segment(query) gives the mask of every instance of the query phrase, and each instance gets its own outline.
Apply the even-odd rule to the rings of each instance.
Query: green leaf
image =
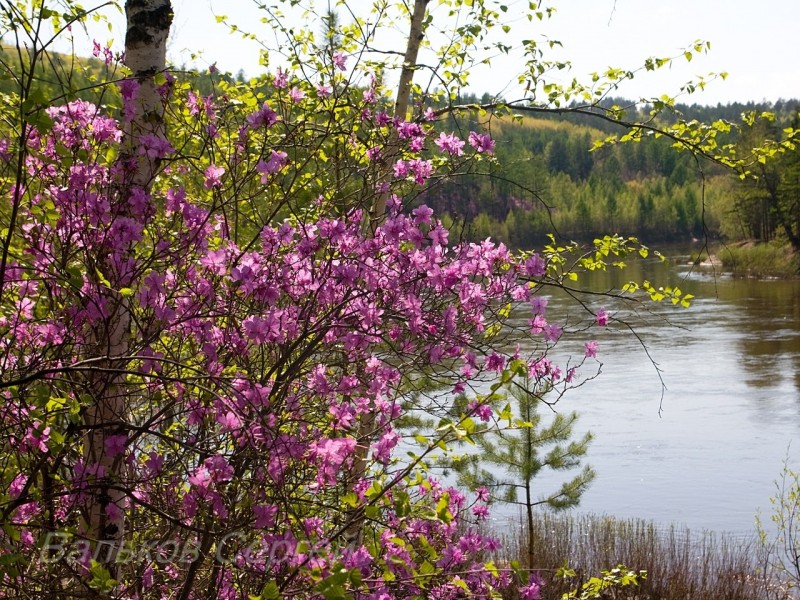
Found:
[[[428,561],[426,560],[419,566],[418,573],[425,575],[431,575],[436,572],[436,568]]]
[[[275,581],[269,581],[262,589],[260,598],[263,600],[278,600],[281,598],[280,589]]]
[[[104,593],[108,593],[111,592],[118,582],[112,578],[109,572],[102,563],[95,560],[91,560],[90,574],[92,575],[92,579],[88,582],[89,587]]]
[[[439,500],[436,506],[436,512],[437,518],[447,524],[451,522],[453,518],[453,516],[449,509],[449,503],[450,497],[449,493],[444,493]]]

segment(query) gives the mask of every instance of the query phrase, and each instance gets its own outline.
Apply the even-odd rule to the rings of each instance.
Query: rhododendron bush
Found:
[[[5,108],[0,159],[4,248],[0,286],[0,387],[2,391],[0,597],[238,598],[317,597],[489,597],[515,585],[536,597],[528,576],[491,562],[498,543],[481,523],[486,518],[485,493],[451,488],[431,475],[425,465],[454,440],[468,439],[476,420],[502,420],[502,389],[520,377],[559,394],[580,381],[576,369],[599,352],[589,330],[579,333],[587,349],[569,363],[557,364],[550,351],[568,331],[547,319],[541,284],[560,284],[574,265],[602,269],[607,258],[629,251],[631,241],[608,237],[587,255],[569,259],[571,247],[549,247],[538,253],[516,254],[493,242],[461,243],[429,208],[414,202],[416,193],[441,178],[492,158],[495,141],[479,123],[469,132],[436,127],[437,113],[423,104],[397,115],[389,108],[379,72],[367,65],[351,72],[349,48],[321,55],[313,75],[279,68],[255,87],[218,81],[212,94],[203,94],[174,72],[128,73],[116,83],[121,104],[101,106],[79,99],[36,108],[25,88],[13,99],[23,111]],[[515,305],[530,312],[526,329],[536,353],[504,352],[496,334]],[[421,409],[440,418],[431,431],[413,436],[398,426],[403,416]],[[449,401],[459,393],[471,395],[466,412],[448,418]],[[438,384],[422,403],[416,381],[425,375]],[[471,381],[496,380],[489,394],[471,392]],[[597,327],[608,322],[605,312],[588,318]]]

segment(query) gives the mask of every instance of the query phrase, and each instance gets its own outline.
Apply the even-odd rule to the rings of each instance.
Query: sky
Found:
[[[800,98],[800,0],[550,0],[557,11],[551,19],[533,24],[521,18],[528,0],[507,0],[508,16],[513,29],[504,41],[513,44],[516,40],[536,36],[559,40],[564,48],[547,56],[573,62],[572,70],[559,78],[565,81],[610,67],[637,68],[650,56],[675,56],[698,39],[711,42],[711,51],[704,55],[696,55],[691,62],[677,61],[667,70],[638,75],[621,89],[619,95],[631,98],[678,94],[680,86],[690,79],[713,72],[728,72],[727,80],[711,82],[703,93],[680,97],[687,103],[710,104]],[[268,36],[269,32],[259,21],[261,14],[252,0],[174,0],[175,16],[169,55],[174,64],[204,66],[214,63],[222,70],[235,73],[242,69],[249,76],[264,71],[258,64],[258,45],[241,40],[216,22],[215,15],[227,15],[231,21],[260,35]],[[503,92],[507,100],[514,95],[515,76],[521,60],[519,56],[494,58],[490,68],[475,72],[471,80],[471,91],[494,94]],[[372,4],[370,0],[351,0],[349,4],[355,12]],[[193,62],[189,55],[201,52],[201,58]]]

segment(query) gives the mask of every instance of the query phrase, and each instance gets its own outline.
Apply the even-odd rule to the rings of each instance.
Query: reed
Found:
[[[646,600],[783,600],[794,598],[791,591],[767,566],[766,556],[756,538],[732,537],[705,531],[700,534],[678,526],[662,527],[643,519],[618,519],[606,516],[539,513],[534,525],[533,540],[535,551],[535,564],[527,566],[527,532],[522,519],[506,530],[503,560],[515,560],[536,574],[543,581],[542,600],[561,600],[563,594],[577,588],[590,577],[619,564],[635,571],[646,570],[647,576],[638,587],[619,588],[608,598]],[[559,569],[566,565],[576,573],[571,577],[559,577]],[[517,600],[517,594],[512,590],[505,595],[506,600]]]

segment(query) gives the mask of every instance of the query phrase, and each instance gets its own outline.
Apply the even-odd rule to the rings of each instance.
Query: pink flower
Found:
[[[190,91],[187,96],[187,104],[189,108],[191,116],[195,116],[200,113],[201,109],[199,103],[200,97],[196,94],[194,92]]]
[[[255,516],[254,528],[260,529],[272,527],[275,523],[275,518],[278,512],[278,507],[274,505],[255,505],[253,508],[253,512]]]
[[[543,330],[543,334],[546,341],[553,342],[557,342],[560,338],[563,332],[561,326],[554,324],[550,324],[545,326]]]
[[[219,187],[221,183],[220,177],[225,173],[225,169],[212,164],[204,172],[205,177],[204,186],[207,189],[211,189],[214,187]]]
[[[330,96],[332,92],[331,86],[320,82],[317,86],[316,90],[318,97],[322,98],[326,98]]]
[[[289,96],[293,102],[298,103],[305,97],[305,92],[301,90],[295,85],[290,91]]]
[[[127,435],[123,434],[115,435],[109,436],[104,440],[105,450],[109,457],[114,457],[123,454],[128,440]]]
[[[449,232],[439,223],[429,231],[428,236],[435,245],[443,246],[447,245],[448,241]]]
[[[346,63],[347,59],[340,50],[333,55],[332,60],[334,65],[338,70],[342,71],[346,71]]]
[[[317,477],[317,482],[321,485],[327,485],[334,482],[339,469],[348,456],[351,455],[356,445],[356,440],[352,438],[337,438],[333,439],[323,439],[317,443],[314,452],[317,458],[320,459],[320,468]]]
[[[140,145],[138,150],[139,154],[143,154],[152,159],[161,159],[175,151],[171,144],[165,138],[152,134],[144,134],[139,139]]]
[[[597,325],[602,326],[606,326],[609,321],[609,317],[605,310],[601,308],[597,312],[595,317]]]
[[[415,136],[409,144],[409,149],[413,152],[421,152],[424,147],[425,141],[425,136]]]
[[[487,422],[492,418],[493,410],[491,406],[487,404],[480,404],[476,401],[469,402],[468,409],[470,411],[477,415],[483,422]]]
[[[373,452],[373,456],[375,460],[383,464],[388,464],[391,457],[391,452],[397,444],[400,438],[399,434],[393,431],[390,431],[385,433],[375,445]]]
[[[599,346],[597,341],[592,340],[585,343],[585,357],[590,358],[595,358],[597,354],[598,346]]]
[[[463,140],[459,139],[455,134],[449,133],[441,132],[439,136],[435,141],[435,143],[440,150],[449,154],[458,156],[463,155],[463,148],[465,144]]]
[[[501,372],[505,368],[506,360],[504,357],[496,353],[492,353],[486,360],[485,366],[489,370],[497,372]]]
[[[397,126],[397,130],[398,134],[401,139],[409,139],[423,134],[422,127],[417,123],[402,121]]]
[[[43,424],[37,420],[33,422],[33,426],[29,428],[27,433],[22,443],[23,448],[36,448],[42,452],[47,452],[48,448],[47,443],[49,440],[51,429],[49,426],[43,428]]]
[[[546,261],[538,253],[534,253],[530,258],[525,261],[524,266],[524,273],[529,276],[534,277],[540,277],[545,275],[546,269]]]
[[[421,185],[433,174],[433,165],[431,160],[424,160],[420,158],[409,161],[408,165],[415,177],[415,183]]]
[[[246,120],[249,126],[254,129],[262,127],[266,127],[268,128],[274,124],[277,120],[277,115],[265,101],[261,108],[257,111],[247,116]]]
[[[470,133],[468,140],[471,146],[479,153],[485,153],[491,155],[494,153],[495,145],[495,141],[487,134],[479,134],[474,131]]]
[[[433,210],[426,205],[422,205],[412,210],[412,215],[414,216],[414,220],[415,224],[419,225],[423,224],[430,225],[431,223],[431,217],[433,214]]]
[[[533,319],[529,320],[530,330],[531,334],[534,335],[542,332],[547,325],[546,319],[540,314],[536,314]]]
[[[135,99],[138,95],[140,86],[139,82],[135,79],[123,79],[117,83],[123,100],[128,101]]]
[[[192,486],[202,489],[206,489],[212,484],[212,476],[208,469],[204,466],[200,466],[189,476],[188,481]]]
[[[323,528],[324,522],[321,518],[317,517],[308,517],[303,520],[303,526],[307,537],[320,536],[323,534]]]
[[[18,498],[24,489],[28,479],[26,475],[19,473],[14,478],[9,486],[9,496],[13,499]]]
[[[284,71],[278,66],[277,72],[273,80],[273,84],[276,88],[281,89],[288,87],[288,72]]]
[[[533,314],[538,315],[544,315],[546,311],[548,304],[548,298],[540,296],[536,296],[532,298],[530,303]]]
[[[270,175],[276,173],[282,169],[287,163],[288,158],[286,152],[272,150],[269,158],[266,162],[261,160],[257,163],[256,168],[257,171],[262,174],[261,183],[266,184]]]
[[[394,173],[396,178],[402,179],[408,176],[409,170],[409,166],[407,162],[401,159],[394,164]]]
[[[165,460],[163,456],[155,452],[150,452],[146,461],[145,462],[145,466],[154,474],[158,473],[162,470]]]
[[[537,582],[533,581],[527,585],[520,588],[519,593],[521,600],[539,600],[541,597],[541,585]]]
[[[217,422],[222,426],[222,431],[232,432],[239,431],[242,426],[241,420],[231,411],[227,411],[224,415],[220,414],[217,418]]]
[[[262,344],[268,342],[274,342],[280,339],[281,335],[281,325],[279,317],[274,311],[267,312],[264,318],[255,316],[248,316],[242,323],[243,328],[246,336],[256,344]]]

